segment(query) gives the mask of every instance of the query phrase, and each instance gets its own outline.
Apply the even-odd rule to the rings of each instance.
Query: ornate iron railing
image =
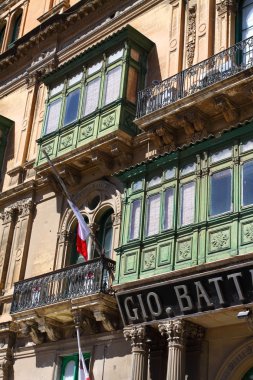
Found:
[[[66,300],[78,297],[102,292],[112,294],[112,288],[113,274],[115,270],[115,262],[104,257],[92,260],[85,263],[76,265],[49,273],[15,283],[13,298],[11,309],[11,313],[16,313],[22,311],[56,303]]]
[[[236,74],[253,66],[253,37],[250,37],[215,55],[195,65],[190,67],[179,73],[163,81],[155,83],[152,87],[146,88],[138,93],[137,113],[136,117],[139,118],[154,111],[164,107],[171,103],[173,103],[180,99],[193,94],[222,80]]]

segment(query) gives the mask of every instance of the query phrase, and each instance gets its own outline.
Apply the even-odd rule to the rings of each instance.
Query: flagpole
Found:
[[[42,151],[46,158],[48,162],[48,163],[57,179],[61,187],[63,192],[68,200],[75,204],[73,201],[72,197],[68,191],[64,182],[60,176],[54,165],[49,156],[44,148],[42,148]],[[101,257],[105,255],[103,253],[102,251],[99,246],[100,246],[95,236],[91,233],[90,234],[91,239],[95,242],[96,248],[98,252]]]

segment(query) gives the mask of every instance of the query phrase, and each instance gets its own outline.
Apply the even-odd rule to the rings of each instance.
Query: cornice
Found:
[[[36,181],[34,180],[30,180],[12,188],[0,193],[0,207],[3,206],[12,199],[15,198],[20,199],[23,194],[26,193],[30,193],[34,191],[36,187]]]
[[[81,19],[86,17],[110,0],[92,0],[85,4],[82,2],[78,9],[72,11],[73,6],[63,13],[55,15],[18,40],[13,47],[0,55],[0,70],[2,71],[18,62],[18,61],[39,44],[47,39],[55,33],[59,34],[67,29]],[[76,39],[76,41],[70,43],[58,53],[58,61],[62,63],[74,55],[78,53],[84,48],[96,43],[103,38],[109,33],[115,32],[119,28],[125,26],[127,22],[157,4],[164,0],[138,0],[132,5],[126,7],[123,11],[117,12],[117,15],[112,19],[107,19],[97,27],[88,32],[82,37]]]

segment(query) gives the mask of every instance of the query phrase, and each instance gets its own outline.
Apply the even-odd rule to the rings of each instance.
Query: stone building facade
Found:
[[[3,0],[0,5],[0,282],[0,379],[31,379],[78,380],[78,355],[76,325],[80,328],[83,354],[92,379],[152,380],[247,380],[253,377],[252,303],[253,265],[253,134],[252,130],[253,0],[40,0]],[[76,252],[77,221],[48,164],[45,151],[50,158],[92,231],[88,240],[88,262]]]

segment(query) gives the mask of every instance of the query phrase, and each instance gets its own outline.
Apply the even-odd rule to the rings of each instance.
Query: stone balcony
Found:
[[[82,324],[82,328],[84,332],[89,334],[106,331],[111,331],[116,328],[118,319],[116,302],[112,288],[113,275],[115,268],[115,261],[102,257],[87,262],[24,280],[15,283],[11,311],[12,320],[20,334],[26,336],[30,335],[35,344],[39,344],[47,340],[54,341],[66,337],[74,331],[74,327],[75,315],[81,316]]]
[[[144,132],[149,132],[149,136],[157,147],[166,146],[171,147],[187,142],[193,142],[211,132],[215,132],[225,128],[229,125],[233,125],[248,118],[252,117],[251,106],[253,95],[252,75],[253,59],[253,38],[250,37],[219,53],[163,81],[152,81],[154,85],[139,92],[138,97],[137,115],[135,121],[136,125]]]

